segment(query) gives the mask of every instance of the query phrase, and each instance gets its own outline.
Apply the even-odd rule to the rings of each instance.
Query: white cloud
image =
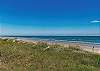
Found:
[[[94,21],[89,21],[92,23],[100,23],[100,20],[92,20]]]

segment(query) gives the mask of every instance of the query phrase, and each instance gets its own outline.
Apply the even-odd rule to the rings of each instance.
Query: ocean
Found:
[[[78,42],[87,43],[91,43],[95,44],[100,45],[100,36],[7,36],[10,37],[21,38],[33,40],[39,40],[52,41],[66,42]]]

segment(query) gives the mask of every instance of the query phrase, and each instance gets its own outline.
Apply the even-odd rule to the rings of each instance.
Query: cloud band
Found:
[[[92,23],[100,23],[100,20],[92,20],[94,21],[89,21]]]

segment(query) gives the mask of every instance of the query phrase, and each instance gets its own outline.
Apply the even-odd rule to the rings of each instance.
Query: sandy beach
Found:
[[[0,37],[2,39],[12,39],[16,41],[18,41],[24,43],[28,42],[29,43],[37,44],[39,42],[44,42],[48,44],[49,45],[55,45],[55,44],[63,46],[65,48],[69,47],[70,46],[74,47],[74,46],[79,48],[85,51],[92,52],[93,53],[100,54],[100,45],[88,44],[81,43],[75,42],[76,43],[69,42],[65,43],[67,42],[58,42],[52,41],[38,40],[32,40],[24,38],[20,38],[10,37]],[[93,47],[94,45],[94,49]]]

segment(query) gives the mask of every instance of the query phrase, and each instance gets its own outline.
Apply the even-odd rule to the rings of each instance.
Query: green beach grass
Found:
[[[19,44],[16,40],[16,42],[12,42],[14,41],[10,39],[9,40],[7,39],[3,40],[5,39],[0,39],[0,71],[100,71],[100,55],[90,53],[90,52],[83,51],[75,47],[64,48],[59,45],[54,45],[50,46],[50,48],[45,50],[45,49],[48,45],[45,43],[40,43],[40,42],[36,44],[28,43],[29,42],[24,43],[20,42]]]

